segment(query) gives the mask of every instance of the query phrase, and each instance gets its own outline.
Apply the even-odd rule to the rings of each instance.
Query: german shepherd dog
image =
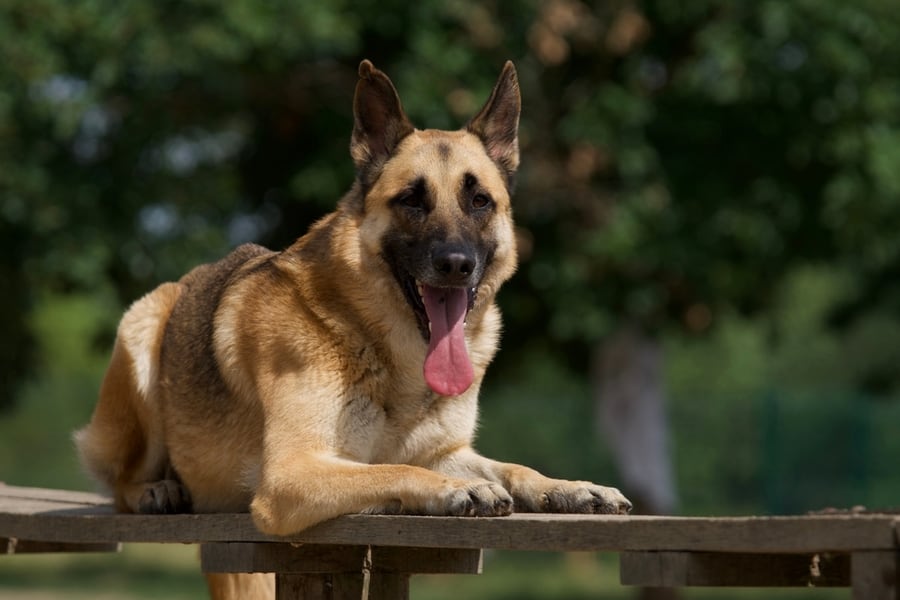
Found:
[[[500,517],[514,510],[577,513],[625,513],[632,506],[618,490],[589,483],[548,478],[529,468],[483,458],[472,448],[480,383],[497,347],[501,321],[494,295],[517,267],[510,193],[518,162],[519,85],[513,63],[507,62],[487,102],[465,128],[456,131],[418,130],[409,122],[391,80],[368,61],[361,62],[354,101],[354,122],[350,150],[358,173],[353,186],[333,211],[285,250],[277,253],[253,244],[242,245],[220,261],[195,268],[177,282],[164,283],[132,305],[124,315],[92,420],[74,435],[83,465],[112,491],[118,510],[141,513],[249,511],[258,529],[269,534],[288,535],[338,515],[361,512]]]

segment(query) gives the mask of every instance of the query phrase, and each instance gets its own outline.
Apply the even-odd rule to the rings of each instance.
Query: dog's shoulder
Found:
[[[266,264],[276,253],[262,246],[250,243],[246,243],[237,247],[226,256],[217,261],[200,265],[194,268],[182,277],[179,282],[186,290],[195,291],[208,298],[210,292],[219,294],[234,278],[243,276],[255,267]]]
[[[178,283],[181,289],[181,294],[169,318],[165,334],[164,348],[174,355],[186,356],[193,355],[211,355],[215,315],[223,299],[227,298],[234,283],[245,277],[256,268],[267,263],[276,253],[264,247],[254,244],[243,244],[218,261],[197,266],[181,278]]]

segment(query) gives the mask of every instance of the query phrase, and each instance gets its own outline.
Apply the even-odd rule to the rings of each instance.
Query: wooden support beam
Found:
[[[264,543],[209,543],[201,545],[201,567],[204,572],[262,572],[315,574],[320,573],[360,573],[366,563],[373,572],[388,572],[414,574],[436,574],[445,573],[468,574],[480,574],[482,569],[482,551],[477,549],[416,548],[305,544]]]
[[[0,538],[0,553],[11,554],[54,553],[78,553],[101,552],[119,552],[121,548],[121,543],[73,543],[24,540],[16,538]]]
[[[209,543],[201,545],[201,568],[203,572],[240,573],[260,572],[309,574],[360,573],[368,549],[364,546],[351,546],[337,545],[333,546],[309,545],[294,546],[290,544],[270,543]]]
[[[852,600],[900,600],[900,555],[900,551],[862,551],[851,554]]]
[[[620,580],[623,585],[658,587],[709,586],[772,587],[825,587],[846,586],[850,584],[850,558],[845,554],[822,553],[810,554],[772,554],[685,552],[651,552],[622,552],[620,563]]]

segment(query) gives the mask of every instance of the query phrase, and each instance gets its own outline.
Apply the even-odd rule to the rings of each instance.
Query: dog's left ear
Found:
[[[518,127],[521,108],[520,90],[516,70],[512,62],[507,61],[487,102],[478,114],[470,120],[466,128],[470,132],[476,135],[482,140],[489,156],[511,176],[517,169],[519,162]]]
[[[401,140],[415,129],[403,111],[399,96],[391,80],[368,60],[363,60],[359,67],[359,81],[357,85],[354,100],[354,126],[351,141],[351,153],[358,170],[363,171],[374,165],[379,166],[389,157]]]

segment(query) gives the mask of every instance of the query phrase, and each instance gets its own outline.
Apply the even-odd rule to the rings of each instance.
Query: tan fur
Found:
[[[196,268],[176,283],[165,283],[137,302],[125,313],[93,419],[76,437],[83,464],[113,490],[119,509],[137,512],[195,511],[200,512],[250,511],[257,526],[266,533],[290,534],[337,515],[356,512],[396,512],[441,515],[504,515],[513,510],[577,512],[623,512],[631,506],[614,488],[547,478],[526,467],[492,461],[472,450],[480,383],[497,346],[501,320],[493,299],[498,288],[515,271],[516,259],[508,180],[518,163],[518,87],[512,65],[508,64],[486,107],[461,131],[413,130],[387,77],[364,61],[357,91],[352,152],[361,174],[338,208],[282,253],[247,244],[218,262]],[[392,235],[424,235],[488,243],[492,255],[477,286],[477,298],[466,318],[465,337],[475,376],[472,386],[458,396],[442,397],[428,388],[421,372],[428,346],[385,254]],[[431,207],[425,220],[398,207],[396,198],[418,178],[426,182]],[[210,589],[218,598],[268,588],[267,580],[213,576]],[[459,190],[469,173],[494,202],[489,213],[468,210]]]

